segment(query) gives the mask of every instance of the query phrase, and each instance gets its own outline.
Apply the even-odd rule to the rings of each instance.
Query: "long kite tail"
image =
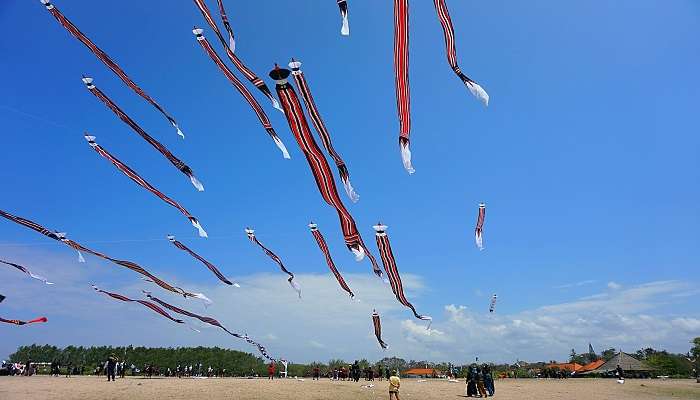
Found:
[[[196,178],[191,168],[173,154],[161,143],[151,136],[144,130],[132,119],[115,103],[93,83],[93,78],[89,77],[83,76],[82,80],[90,92],[107,106],[118,118],[131,127],[134,131],[159,152],[174,166],[189,178],[194,187],[199,191],[204,191],[204,188],[200,181]]]
[[[95,142],[95,136],[93,136],[86,134],[85,137],[91,147],[99,154],[108,160],[120,171],[140,186],[152,193],[168,204],[179,210],[198,231],[200,237],[207,237],[207,233],[201,226],[197,218],[191,215],[183,206],[160,191],[153,186],[127,165],[122,162],[107,151]]]
[[[489,308],[489,312],[492,313],[495,311],[496,304],[497,300],[497,294],[493,294],[490,304]]]
[[[472,94],[485,105],[488,106],[489,96],[485,90],[478,84],[463,73],[457,63],[457,59],[454,30],[449,11],[446,4],[446,0],[434,0],[434,5],[443,30],[445,42],[447,58],[448,63],[454,72],[462,81]]]
[[[148,308],[166,318],[174,322],[182,324],[184,323],[184,321],[173,317],[164,310],[159,306],[151,302],[143,300],[132,299],[120,294],[106,291],[101,289],[94,285],[92,285],[93,289],[98,292],[105,294],[115,299],[126,302],[135,302],[140,304]]]
[[[229,36],[228,46],[234,54],[235,52],[235,40],[232,28],[228,19],[223,2],[223,0],[217,0],[220,15],[224,26]],[[268,91],[269,93],[269,88]]]
[[[24,325],[36,323],[45,323],[49,320],[45,317],[40,317],[27,321],[18,320],[14,319],[11,320],[2,318],[0,316],[0,322],[12,324],[17,325]]]
[[[255,235],[255,231],[249,227],[245,229],[246,234],[251,241],[253,243],[261,248],[265,253],[269,257],[280,267],[281,271],[289,276],[287,280],[290,285],[297,293],[300,299],[301,297],[301,289],[300,285],[296,282],[294,278],[294,274],[287,269],[280,258],[273,252],[266,247],[259,241]]]
[[[165,302],[151,295],[151,292],[143,291],[146,296],[150,300],[171,311],[183,315],[200,320],[200,321],[220,328],[230,335],[244,340],[250,344],[255,345],[264,357],[270,360],[276,360],[270,357],[266,351],[265,347],[256,342],[245,335],[230,331],[217,320],[211,317],[206,316],[202,316],[180,308]]]
[[[360,234],[353,218],[343,203],[339,196],[332,172],[326,159],[311,133],[300,102],[294,90],[287,80],[291,72],[287,69],[282,69],[275,65],[275,69],[270,72],[270,76],[276,81],[276,90],[285,111],[285,116],[299,146],[306,158],[320,193],[325,202],[335,209],[338,215],[346,246],[354,253],[358,261],[364,258],[365,251]]]
[[[432,321],[431,316],[421,315],[417,313],[414,307],[406,298],[404,292],[401,279],[386,231],[388,227],[380,223],[372,227],[376,232],[376,240],[385,270],[387,275],[393,292],[397,300],[403,305],[411,309],[415,317],[421,320]]]
[[[302,63],[293,59],[289,64],[294,78],[312,122],[324,146],[331,158],[333,158],[338,170],[346,192],[351,201],[356,202],[359,200],[359,195],[355,192],[353,187],[350,182],[348,169],[345,163],[333,146],[329,132],[321,117],[304,74],[300,69]]]
[[[310,230],[323,254],[329,268],[335,277],[342,289],[348,293],[352,299],[355,295],[349,287],[343,277],[337,269],[331,255],[326,242],[322,234],[318,228],[317,224],[311,222],[309,225]]]
[[[226,284],[235,286],[240,288],[240,285],[231,281],[227,278],[219,271],[217,267],[193,251],[179,241],[172,235],[168,235],[167,237],[170,242],[176,247],[186,252],[206,266],[217,278]]]
[[[267,115],[258,102],[248,90],[226,65],[213,48],[203,34],[203,29],[199,28],[195,28],[192,30],[198,42],[205,51],[219,68],[226,77],[250,105],[264,128],[282,153],[284,158],[289,159],[290,157],[286,147],[276,133]]]
[[[479,204],[477,221],[475,229],[475,239],[476,245],[479,250],[484,250],[483,241],[483,227],[485,219],[485,208],[486,206],[484,202]]]
[[[379,344],[383,350],[388,348],[388,344],[385,343],[382,338],[381,327],[381,323],[379,314],[378,314],[375,309],[372,314],[372,318],[373,322],[375,335]]]
[[[69,20],[48,0],[41,0],[47,9],[67,31],[82,43],[124,82],[127,86],[157,109],[170,123],[176,130],[177,134],[183,138],[185,137],[175,119],[169,114],[152,98],[131,79],[105,52],[96,45],[86,36]]]
[[[29,276],[34,279],[41,281],[46,284],[48,285],[52,285],[54,283],[49,282],[47,279],[42,276],[34,274],[30,270],[23,266],[10,262],[2,260],[0,260],[0,263],[10,266],[11,266],[21,271]]]
[[[413,174],[415,170],[412,165],[410,146],[411,119],[410,110],[409,62],[409,35],[408,31],[409,15],[408,0],[394,0],[394,63],[397,106],[400,129],[399,139],[402,161],[405,168],[409,174]]]
[[[212,14],[204,0],[194,0],[195,4],[202,14],[204,18],[213,30],[224,48],[228,57],[236,67],[245,77],[249,81],[270,100],[274,108],[282,111],[277,100],[275,99],[267,85],[249,68],[234,53],[235,45],[232,47],[233,34],[221,0],[219,0],[219,10],[222,15],[222,19],[229,33],[229,43],[227,43],[213,18]]]
[[[349,28],[348,17],[348,6],[346,0],[337,0],[337,4],[339,8],[342,20],[341,35],[346,36],[350,34]]]

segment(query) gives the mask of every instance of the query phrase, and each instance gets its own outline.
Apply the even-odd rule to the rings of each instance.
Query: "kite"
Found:
[[[282,111],[277,100],[273,96],[267,85],[234,54],[235,44],[233,41],[233,34],[225,12],[222,0],[217,0],[222,19],[229,34],[229,43],[227,43],[213,18],[209,9],[204,0],[194,0],[195,4],[202,14],[204,18],[214,31],[225,50],[228,57],[239,71],[257,88],[270,100],[274,108]]]
[[[307,110],[314,126],[319,135],[324,146],[331,158],[333,158],[338,170],[346,192],[349,198],[354,202],[359,201],[359,195],[356,194],[350,182],[348,169],[344,162],[333,147],[329,133],[323,121],[317,108],[304,74],[300,69],[301,62],[293,60],[288,65],[292,70],[292,74],[298,87]]]
[[[250,344],[255,345],[264,357],[270,360],[275,361],[275,359],[270,357],[263,346],[249,338],[247,335],[243,335],[230,331],[217,320],[213,318],[196,314],[167,303],[155,297],[149,292],[143,291],[146,297],[163,307],[173,312],[188,316],[188,317],[195,318],[203,322],[220,328],[230,335],[244,340]]]
[[[408,47],[409,43],[408,26],[409,19],[408,10],[408,0],[394,0],[394,59],[395,81],[398,113],[400,128],[399,143],[404,167],[409,174],[413,174],[415,170],[412,165],[410,147],[410,133],[411,129],[410,106],[409,71],[409,56]]]
[[[194,252],[179,241],[172,235],[168,235],[167,237],[170,242],[178,248],[188,253],[193,257],[204,264],[217,278],[223,282],[228,285],[232,285],[236,287],[240,287],[241,286],[237,283],[232,282],[228,279],[211,263],[199,255]]]
[[[445,0],[434,0],[434,6],[443,29],[448,63],[457,76],[458,76],[473,95],[487,106],[489,101],[489,96],[485,90],[478,84],[463,73],[457,63],[457,57],[456,53],[454,29]]]
[[[11,266],[23,272],[32,278],[39,280],[43,282],[48,285],[53,285],[53,283],[47,281],[47,279],[41,276],[34,274],[26,268],[20,265],[6,261],[0,259],[0,263]]]
[[[312,222],[308,225],[318,245],[322,252],[324,253],[327,264],[329,268],[335,277],[342,289],[349,294],[351,299],[354,298],[354,294],[349,287],[342,276],[337,269],[331,257],[328,247],[322,234],[318,229],[317,224]]]
[[[97,87],[93,84],[93,78],[89,77],[83,76],[82,80],[85,84],[88,90],[100,100],[111,110],[125,123],[131,127],[135,132],[155,148],[159,152],[164,156],[179,170],[188,177],[195,188],[199,191],[204,191],[204,187],[195,176],[191,168],[175,156],[162,144],[147,133],[119,107]]]
[[[382,340],[381,335],[381,323],[379,314],[374,310],[373,309],[372,317],[374,328],[375,335],[378,341],[378,342],[382,349],[386,349],[388,348],[388,344],[387,344]]]
[[[139,185],[152,193],[167,203],[179,210],[190,222],[198,231],[200,237],[207,237],[207,233],[201,226],[198,220],[193,216],[183,207],[178,203],[158,190],[135,172],[135,171],[112,155],[95,142],[95,136],[91,136],[86,134],[85,138],[93,149],[103,157],[113,163],[116,167],[118,169]]]
[[[484,250],[483,243],[483,227],[485,216],[485,203],[479,203],[478,216],[475,231],[475,239],[476,245],[480,250]]]
[[[348,36],[349,34],[348,14],[348,10],[347,1],[345,0],[337,0],[337,4],[339,8],[342,19],[341,35]]]
[[[346,246],[355,254],[356,260],[361,261],[369,252],[363,242],[354,220],[340,199],[330,167],[321,150],[312,135],[304,115],[302,107],[294,90],[287,80],[290,71],[276,66],[270,73],[270,77],[276,81],[276,90],[285,112],[290,128],[306,158],[316,182],[319,191],[324,200],[337,211]],[[381,279],[382,273],[374,258],[369,256],[374,272]]]
[[[2,303],[5,299],[6,297],[5,296],[0,294],[0,303]]]
[[[412,304],[406,299],[398,269],[396,263],[386,231],[388,227],[380,223],[372,227],[376,232],[376,241],[385,270],[387,275],[393,292],[398,301],[403,305],[411,309],[414,315],[418,319],[428,321],[432,321],[432,317],[429,316],[419,315]]]
[[[285,146],[274,130],[268,117],[260,105],[248,90],[224,63],[212,47],[208,41],[203,35],[203,29],[196,28],[191,31],[195,34],[197,40],[205,51],[239,92],[248,102],[256,114],[264,128],[281,151],[285,159],[290,159],[289,154]]]
[[[57,232],[53,232],[42,226],[30,220],[0,210],[0,216],[33,230],[54,240],[57,240],[78,251],[82,251],[112,262],[116,264],[129,269],[147,277],[154,283],[167,290],[188,297],[198,298],[206,301],[211,302],[206,296],[200,293],[191,293],[177,287],[172,286],[164,281],[158,278],[134,262],[112,258],[104,254],[85,247],[74,241],[65,237],[65,233]]]
[[[497,294],[493,294],[492,298],[491,299],[489,310],[490,313],[493,313],[495,310],[495,308],[497,300]]]
[[[18,325],[24,325],[36,323],[44,323],[48,321],[49,320],[45,317],[41,317],[28,321],[15,320],[11,320],[5,319],[0,317],[0,322]]]
[[[235,41],[233,31],[227,16],[222,0],[216,0],[219,8],[219,12],[221,16],[222,22],[229,36],[229,43],[228,47],[230,48],[233,53],[235,53]],[[269,89],[268,90],[269,93]]]
[[[294,279],[294,274],[289,271],[284,265],[281,259],[275,254],[263,245],[256,237],[253,229],[247,227],[245,230],[246,233],[251,242],[257,245],[274,261],[278,264],[281,270],[289,276],[288,281],[290,285],[298,294],[299,298],[301,298],[301,289],[298,283]]]
[[[105,52],[98,47],[88,38],[69,20],[48,0],[41,0],[41,2],[46,8],[66,30],[87,47],[132,90],[148,102],[160,112],[170,123],[176,130],[178,135],[184,138],[183,134],[174,118],[169,115],[161,106],[133,81],[127,75]]]
[[[175,319],[159,306],[153,303],[148,301],[135,299],[131,299],[118,293],[114,293],[106,291],[100,289],[94,285],[92,285],[93,289],[98,292],[105,294],[115,299],[126,302],[135,302],[149,308],[159,314],[165,317],[174,322],[182,324],[185,322],[179,319]]]

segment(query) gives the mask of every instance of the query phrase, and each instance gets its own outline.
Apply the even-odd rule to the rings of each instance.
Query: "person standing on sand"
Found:
[[[491,372],[490,366],[489,366],[485,364],[483,373],[484,375],[484,383],[489,396],[493,396],[495,392],[495,389],[493,376]]]
[[[624,381],[624,372],[620,365],[618,364],[616,368],[616,375],[620,381],[621,380]]]
[[[482,368],[478,367],[477,366],[477,371],[476,376],[478,392],[479,392],[479,397],[484,397],[484,398],[488,397],[484,384],[484,377]]]
[[[388,380],[389,380],[389,400],[393,400],[394,396],[396,400],[400,400],[399,395],[400,382],[399,373],[397,369],[395,374],[390,376]]]
[[[113,353],[108,359],[106,363],[106,372],[108,380],[109,381],[115,381],[115,372],[117,360]]]
[[[382,380],[384,373],[383,369],[381,365],[380,364],[377,368],[378,373],[377,373],[379,381],[383,381]]]
[[[389,380],[391,376],[391,372],[389,367],[387,367],[385,371],[385,377],[387,380],[387,381]]]
[[[268,367],[268,378],[269,380],[273,380],[274,379],[275,369],[276,367],[274,362],[271,362]]]

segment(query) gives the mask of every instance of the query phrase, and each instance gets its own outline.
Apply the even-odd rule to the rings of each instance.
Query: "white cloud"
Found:
[[[583,281],[582,281],[571,283],[555,286],[552,288],[557,289],[564,289],[576,287],[580,287],[586,285],[592,284],[596,282],[595,280],[585,280]]]
[[[197,333],[169,321],[138,304],[120,302],[93,291],[88,284],[95,282],[104,289],[139,298],[141,289],[146,288],[163,300],[200,314],[215,317],[231,330],[248,334],[265,345],[271,354],[300,362],[338,358],[349,360],[364,358],[372,360],[395,355],[408,359],[448,360],[468,363],[477,356],[482,360],[502,361],[564,359],[572,347],[584,351],[590,341],[597,348],[612,347],[632,350],[649,346],[680,352],[687,352],[689,338],[700,335],[700,314],[671,315],[676,305],[693,303],[697,285],[676,281],[660,281],[625,287],[557,304],[550,304],[509,314],[489,313],[454,304],[444,305],[442,314],[434,315],[432,330],[427,331],[425,322],[406,318],[411,313],[396,301],[388,286],[368,273],[344,274],[359,300],[350,301],[331,274],[298,274],[297,278],[303,289],[304,298],[299,300],[281,273],[236,276],[243,286],[238,289],[219,284],[212,278],[206,286],[179,281],[166,272],[162,277],[190,290],[205,292],[215,303],[206,310],[199,301],[185,300],[142,281],[132,272],[90,259],[87,265],[77,264],[71,254],[65,257],[35,256],[27,266],[57,283],[50,287],[12,271],[0,270],[1,291],[9,298],[2,304],[1,315],[16,318],[29,318],[41,314],[49,317],[50,323],[23,327],[1,327],[0,355],[8,355],[19,345],[37,343],[93,345],[201,346],[220,346],[254,352],[250,346],[225,334],[218,328],[196,321],[192,323],[202,333]],[[402,278],[409,298],[418,305],[426,288],[418,276],[406,274]],[[373,307],[381,313],[384,340],[390,345],[389,351],[382,351],[376,342],[370,317]]]
[[[610,281],[607,285],[609,289],[616,290],[620,289],[623,286],[615,282],[611,281]]]

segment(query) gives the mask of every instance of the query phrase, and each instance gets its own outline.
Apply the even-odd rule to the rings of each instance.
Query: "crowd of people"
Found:
[[[466,391],[465,395],[468,397],[487,397],[495,395],[495,388],[494,381],[490,366],[486,364],[479,366],[473,363],[468,370],[466,378]]]

